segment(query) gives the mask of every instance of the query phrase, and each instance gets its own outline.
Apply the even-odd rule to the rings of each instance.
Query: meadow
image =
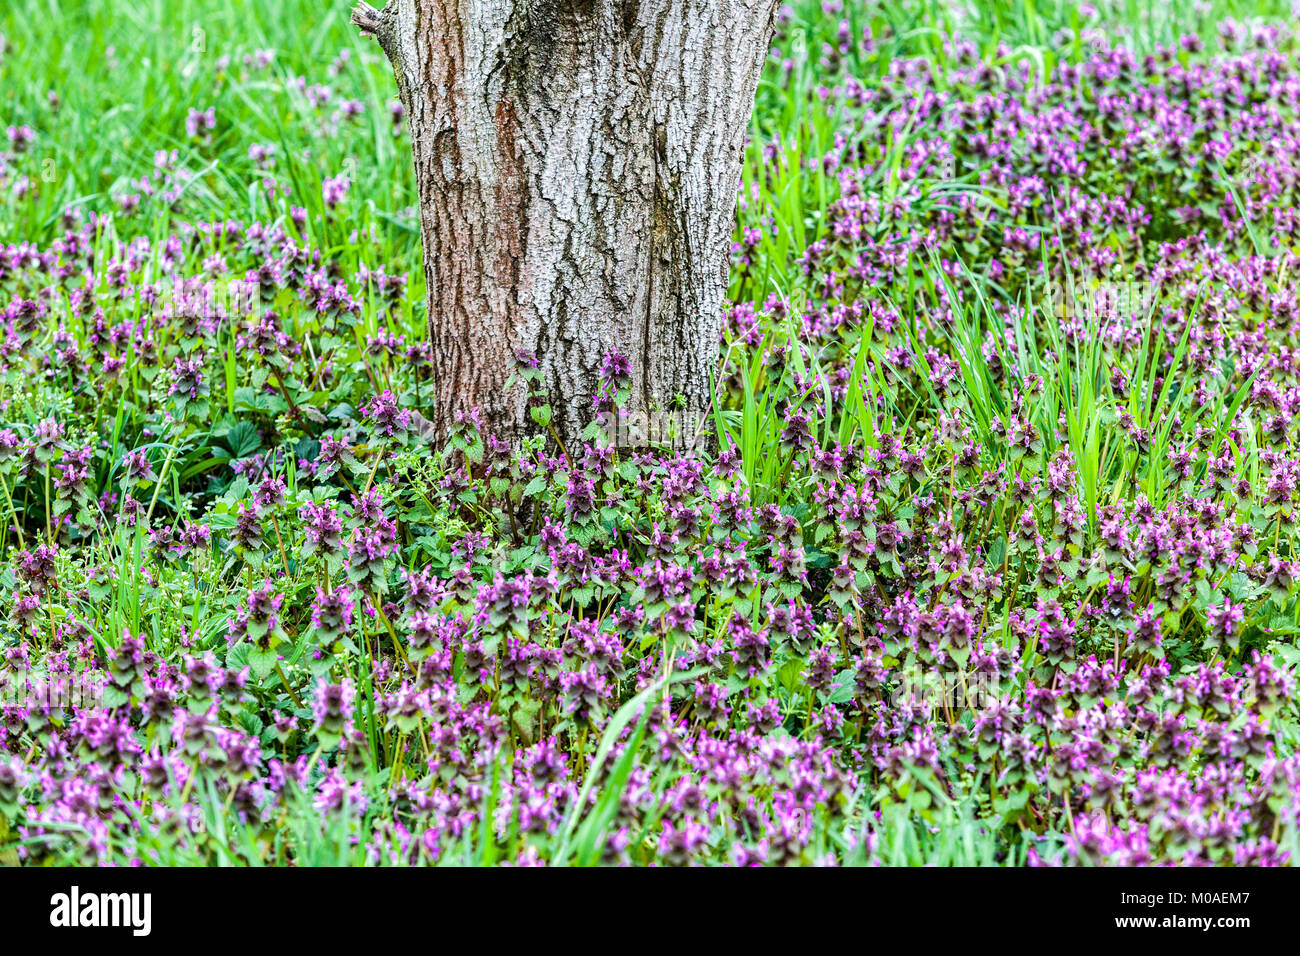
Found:
[[[1287,865],[1300,848],[1298,422],[1300,406],[1300,23],[1283,3],[796,1],[783,9],[747,146],[714,411],[694,452],[628,451],[595,426],[581,447],[557,448],[543,436],[512,449],[467,417],[445,445],[422,427],[432,379],[406,118],[381,52],[348,25],[348,4],[298,0],[8,0],[0,35],[0,861],[29,865]],[[633,358],[610,354],[594,409],[619,404]]]

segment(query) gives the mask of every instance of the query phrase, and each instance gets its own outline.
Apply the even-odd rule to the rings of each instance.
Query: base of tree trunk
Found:
[[[488,431],[512,440],[539,429],[529,406],[550,405],[550,428],[564,442],[576,442],[597,413],[594,402],[606,358],[616,352],[632,365],[624,406],[610,440],[626,445],[658,441],[684,447],[698,434],[711,434],[712,392],[744,143],[756,88],[773,32],[776,0],[393,0],[381,11],[362,3],[352,21],[379,41],[392,63],[411,131],[420,209],[436,396],[434,427],[445,434],[461,416],[476,409]],[[521,360],[534,368],[532,392],[516,375]]]

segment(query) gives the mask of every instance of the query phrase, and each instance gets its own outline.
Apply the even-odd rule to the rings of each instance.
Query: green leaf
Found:
[[[267,678],[274,670],[279,657],[274,650],[265,650],[254,645],[249,647],[247,662],[255,676],[260,680]]]
[[[240,459],[251,456],[260,450],[262,446],[262,441],[258,430],[250,421],[240,421],[235,425],[222,437],[231,451],[231,456],[236,459]]]

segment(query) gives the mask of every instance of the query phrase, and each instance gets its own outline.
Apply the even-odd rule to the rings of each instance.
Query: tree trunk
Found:
[[[759,77],[772,35],[777,0],[391,0],[382,12],[361,3],[352,21],[378,40],[392,63],[411,129],[419,197],[436,395],[434,427],[444,433],[460,414],[476,407],[489,431],[512,441],[534,430],[525,386],[506,388],[520,356],[535,357],[542,400],[550,403],[557,436],[570,444],[591,420],[602,361],[614,351],[631,361],[632,380],[618,444],[689,443],[697,431],[709,432],[711,377],[715,369],[743,149]]]

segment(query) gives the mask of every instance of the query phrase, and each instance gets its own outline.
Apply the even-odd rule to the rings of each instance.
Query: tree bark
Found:
[[[557,435],[568,444],[591,422],[601,363],[613,351],[631,360],[632,382],[624,420],[665,441],[674,422],[679,447],[707,425],[745,138],[760,74],[771,41],[777,0],[391,0],[382,12],[362,3],[352,21],[379,41],[392,63],[411,131],[419,198],[436,396],[434,427],[444,433],[460,414],[476,407],[489,431],[512,441],[534,430],[525,387],[506,388],[519,356],[535,357]],[[644,443],[625,431],[620,444]]]

